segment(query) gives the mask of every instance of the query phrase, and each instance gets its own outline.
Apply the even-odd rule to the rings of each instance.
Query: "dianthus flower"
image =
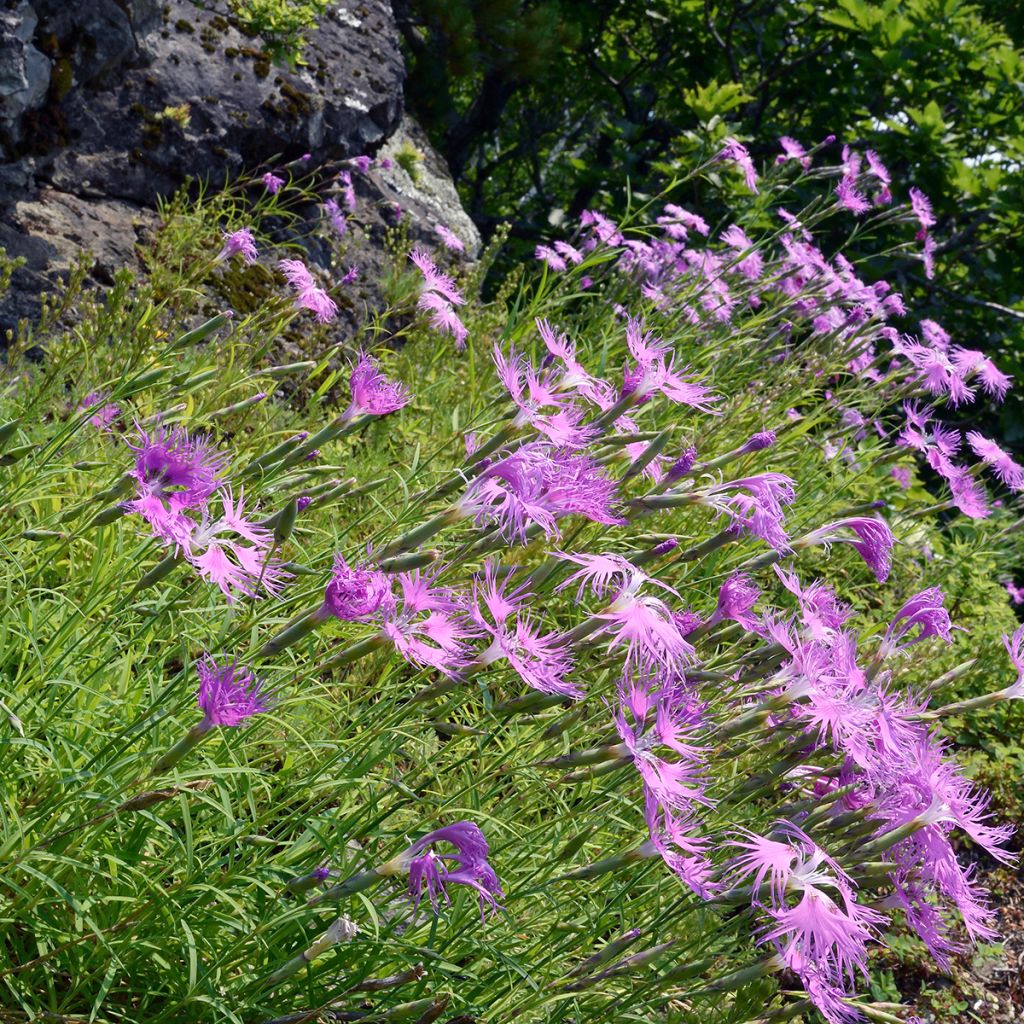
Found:
[[[887,628],[882,645],[883,652],[888,653],[906,649],[931,637],[938,637],[948,644],[952,643],[952,623],[944,605],[945,596],[939,587],[925,589],[912,597],[898,610]]]
[[[422,249],[413,249],[409,255],[410,259],[417,267],[423,276],[423,285],[417,305],[422,310],[431,314],[431,325],[436,329],[450,334],[454,337],[457,349],[461,350],[465,348],[468,331],[456,313],[454,307],[464,304],[464,299],[450,276],[438,270],[430,256]]]
[[[347,233],[347,220],[340,208],[338,202],[333,198],[329,198],[322,206],[322,210],[326,214],[339,238]]]
[[[203,722],[208,729],[214,726],[238,726],[251,717],[268,709],[270,703],[261,691],[261,683],[249,669],[235,661],[218,664],[208,656],[198,663],[197,668],[200,684],[197,694],[197,703],[204,716]]]
[[[995,442],[976,431],[969,431],[966,436],[971,448],[993,472],[1001,482],[1015,492],[1024,491],[1024,467],[1017,462]]]
[[[468,617],[465,599],[446,587],[435,585],[433,579],[425,577],[418,571],[399,573],[397,577],[402,594],[401,601],[388,608],[380,634],[410,663],[419,667],[433,667],[450,678],[457,676],[458,670],[470,662],[470,653],[467,641],[479,632]]]
[[[696,659],[694,648],[681,634],[665,601],[651,594],[642,592],[645,584],[653,584],[679,598],[673,589],[649,576],[622,556],[615,554],[559,553],[558,557],[582,567],[557,586],[559,591],[578,583],[577,602],[588,587],[596,596],[613,593],[611,602],[592,617],[598,622],[597,636],[609,636],[608,651],[626,646],[626,672],[650,673],[661,671],[680,676]]]
[[[788,136],[781,136],[778,141],[783,151],[776,159],[777,165],[792,160],[797,162],[806,170],[810,168],[811,160],[802,144],[798,141]]]
[[[435,232],[445,248],[455,252],[463,253],[466,250],[464,244],[459,237],[446,226],[438,222],[434,227]]]
[[[183,514],[186,509],[204,508],[209,498],[218,488],[227,460],[226,456],[215,449],[211,440],[203,435],[190,435],[182,428],[155,428],[150,434],[137,424],[138,443],[126,442],[135,454],[133,473],[137,484],[137,498],[125,505],[128,509],[141,515],[165,542],[181,546],[193,524]]]
[[[617,487],[592,458],[538,442],[524,446],[487,467],[482,474],[472,481],[455,507],[459,514],[474,518],[478,526],[494,525],[507,541],[526,543],[528,527],[537,525],[550,537],[558,534],[557,520],[573,513],[606,525],[620,525],[626,521],[611,510]]]
[[[735,621],[749,631],[758,632],[762,629],[759,617],[753,613],[753,606],[761,595],[761,591],[745,573],[734,573],[721,586],[716,608],[706,625],[711,626],[725,620]]]
[[[285,183],[284,179],[280,178],[271,172],[267,172],[262,176],[261,180],[267,191],[271,194],[277,194]]]
[[[229,489],[219,492],[224,514],[213,519],[204,505],[199,524],[186,515],[179,516],[176,527],[182,532],[172,540],[183,549],[185,558],[197,571],[201,577],[218,586],[230,603],[237,593],[256,598],[260,587],[275,596],[290,577],[277,558],[270,555],[274,545],[272,532],[245,516],[242,496],[235,502]]]
[[[350,565],[340,554],[335,556],[331,580],[327,584],[324,600],[320,613],[323,617],[328,615],[344,621],[364,621],[382,617],[390,612],[394,605],[390,576],[381,571],[364,565]]]
[[[500,909],[497,901],[503,894],[498,878],[488,861],[489,848],[481,829],[472,821],[460,821],[428,833],[387,864],[382,871],[387,874],[408,872],[409,894],[417,906],[425,892],[435,912],[439,909],[441,901],[450,904],[448,887],[454,884],[465,885],[478,893],[482,918],[487,904],[494,910]],[[434,845],[443,843],[454,847],[454,852],[435,852]]]
[[[717,155],[717,160],[727,160],[736,163],[743,172],[746,185],[750,191],[756,194],[758,190],[757,185],[758,178],[752,161],[749,152],[743,144],[733,137],[725,139],[723,147]]]
[[[644,332],[644,326],[641,320],[629,317],[626,328],[627,347],[638,365],[632,367],[627,363],[624,373],[623,394],[637,394],[639,400],[645,400],[658,391],[673,402],[693,407],[708,413],[713,413],[712,404],[721,398],[712,394],[709,388],[685,377],[673,369],[672,360],[667,344],[654,336],[652,332]]]
[[[108,402],[109,392],[105,391],[92,392],[85,396],[79,405],[79,410],[93,410],[88,422],[98,430],[109,431],[113,422],[121,415],[121,410],[118,405]]]
[[[599,428],[580,424],[584,413],[574,407],[562,390],[563,385],[552,371],[539,371],[523,357],[512,350],[507,359],[496,343],[493,356],[499,379],[519,410],[513,422],[520,427],[529,424],[541,433],[555,446],[573,449],[581,448],[599,434]]]
[[[338,308],[327,292],[318,286],[310,271],[301,260],[286,259],[279,261],[278,266],[296,293],[295,303],[297,308],[304,308],[312,312],[319,323],[328,323],[336,317]]]
[[[475,660],[483,667],[505,659],[527,685],[540,692],[578,698],[583,697],[583,690],[565,678],[572,671],[573,661],[568,644],[557,632],[542,633],[528,615],[519,612],[520,605],[534,595],[523,586],[510,590],[511,573],[499,582],[497,562],[490,560],[485,564],[484,579],[474,579],[474,605],[470,613],[475,623],[492,642]]]
[[[731,519],[730,533],[748,533],[763,540],[778,552],[785,553],[789,551],[789,539],[784,525],[785,519],[784,507],[796,500],[793,480],[783,474],[769,472],[735,480],[712,486],[706,493],[708,503]]]
[[[225,261],[236,255],[240,255],[244,263],[251,265],[257,261],[258,253],[253,232],[248,228],[242,228],[233,232],[223,234],[224,244],[217,257],[218,261]]]
[[[919,189],[912,186],[909,190],[912,212],[919,221],[920,229],[916,237],[921,241],[926,237],[928,230],[936,224],[930,201],[926,195]]]
[[[377,363],[371,355],[361,351],[359,357],[352,369],[349,382],[351,401],[343,416],[344,420],[350,420],[359,415],[369,415],[380,416],[399,410],[407,404],[411,396],[408,390],[402,384],[388,380],[380,371]]]
[[[827,547],[833,543],[848,543],[860,554],[879,582],[886,582],[891,568],[891,552],[896,540],[887,524],[879,518],[857,516],[829,523],[805,535],[800,541],[800,548],[820,544]],[[856,539],[845,536],[841,530],[851,530]]]

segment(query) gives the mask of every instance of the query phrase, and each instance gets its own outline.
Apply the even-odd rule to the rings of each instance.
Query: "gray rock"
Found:
[[[404,69],[389,0],[331,4],[303,47],[303,63],[293,70],[274,65],[262,40],[244,34],[229,20],[226,0],[210,0],[203,9],[187,0],[26,0],[7,13],[0,54],[0,118],[7,109],[10,126],[28,126],[24,132],[7,131],[8,148],[22,155],[0,165],[0,244],[28,260],[7,297],[0,299],[0,328],[37,312],[39,293],[62,280],[79,246],[94,252],[93,277],[102,284],[117,261],[133,267],[137,222],[152,220],[157,198],[173,193],[188,179],[206,179],[215,187],[241,172],[276,168],[310,153],[307,171],[379,148],[402,120]],[[32,52],[45,63],[45,81],[26,64]],[[50,62],[30,41],[49,48],[55,83],[50,88]]]
[[[477,228],[463,208],[444,158],[433,148],[421,127],[410,116],[405,116],[397,128],[378,153],[378,157],[391,161],[391,168],[382,168],[378,159],[374,172],[383,193],[390,194],[403,208],[412,211],[416,222],[429,228],[430,241],[437,242],[432,228],[439,223],[452,231],[464,244],[467,256],[474,258],[480,253],[481,241]],[[398,155],[403,149],[417,151],[422,158],[416,162],[417,173],[412,177],[398,162]]]
[[[37,16],[27,0],[22,0],[14,8],[0,13],[0,141],[11,145],[20,141],[22,121],[25,114],[41,105],[48,92],[50,77],[50,62],[31,42],[37,27]]]

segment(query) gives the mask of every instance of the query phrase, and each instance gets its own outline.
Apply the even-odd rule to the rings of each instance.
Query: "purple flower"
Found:
[[[588,587],[597,597],[613,591],[614,596],[608,605],[594,616],[601,624],[599,634],[610,637],[608,651],[621,646],[626,648],[626,672],[652,673],[659,670],[678,677],[696,660],[695,649],[681,634],[667,604],[656,596],[643,592],[644,584],[651,583],[678,597],[676,591],[649,576],[622,556],[611,554],[561,553],[557,556],[582,567],[555,588],[560,591],[578,582],[577,602]]]
[[[801,538],[800,547],[821,544],[827,546],[833,543],[848,543],[855,548],[880,582],[886,582],[891,568],[891,553],[896,540],[887,524],[882,519],[871,517],[852,517],[827,524]],[[857,539],[852,539],[839,532],[848,529],[854,533]]]
[[[758,178],[749,153],[745,146],[733,137],[729,137],[724,140],[723,148],[718,152],[716,159],[732,161],[738,165],[742,171],[748,189],[755,194],[758,192],[757,184]]]
[[[465,251],[464,243],[446,226],[438,222],[434,227],[435,232],[442,243],[446,248],[452,251],[462,253]]]
[[[168,543],[182,544],[193,524],[182,513],[187,509],[203,508],[220,483],[227,459],[226,455],[217,451],[208,437],[201,435],[190,437],[184,429],[156,427],[149,435],[136,423],[139,436],[138,444],[127,443],[135,454],[133,473],[137,483],[137,498],[127,504],[127,508],[143,516],[158,535]]]
[[[749,453],[766,449],[773,446],[777,442],[777,437],[774,431],[767,430],[753,434],[742,447],[741,451]]]
[[[373,163],[373,159],[368,155],[360,155],[350,159],[349,163],[357,170],[364,175],[368,173]]]
[[[411,396],[409,392],[402,384],[388,380],[380,371],[377,362],[368,353],[362,352],[352,370],[349,381],[351,402],[344,414],[344,419],[349,420],[359,415],[382,416],[403,408],[409,401]]]
[[[322,209],[329,219],[335,231],[339,237],[344,236],[347,231],[347,220],[340,208],[338,203],[334,198],[330,198],[322,205]]]
[[[411,573],[400,573],[397,577],[402,593],[401,602],[387,609],[381,633],[408,662],[419,667],[432,667],[449,677],[455,677],[460,669],[470,662],[470,654],[467,641],[478,633],[467,614],[465,598],[446,587],[435,585],[433,579],[425,577],[417,570]]]
[[[343,556],[335,555],[332,577],[326,588],[321,613],[345,621],[364,621],[386,615],[393,609],[394,603],[390,579],[387,574],[364,565],[348,565]]]
[[[298,309],[304,308],[312,312],[319,323],[327,323],[333,320],[337,314],[338,308],[336,304],[325,291],[317,285],[310,271],[301,260],[286,259],[279,261],[278,266],[296,293],[295,304]]]
[[[612,504],[616,494],[616,485],[596,462],[588,456],[559,449],[541,442],[525,445],[491,465],[469,485],[455,507],[460,514],[474,518],[478,526],[494,525],[508,542],[526,543],[528,526],[538,525],[548,536],[558,535],[557,520],[574,513],[606,525],[621,525],[626,521],[612,512]]]
[[[261,683],[249,669],[235,661],[218,664],[207,656],[197,666],[200,684],[197,696],[197,703],[204,716],[203,724],[207,727],[218,726],[239,726],[247,719],[268,709],[269,703],[265,695],[261,693]]]
[[[918,239],[922,240],[926,237],[928,230],[936,224],[930,201],[926,195],[919,189],[912,186],[909,191],[912,211],[914,215],[919,221],[920,229],[917,235]]]
[[[258,253],[253,233],[248,227],[240,229],[223,235],[224,243],[216,258],[220,261],[226,261],[236,254],[241,256],[244,263],[251,265],[257,261]]]
[[[558,272],[564,271],[568,268],[565,259],[551,247],[542,244],[536,246],[534,254],[536,259],[543,262],[552,270]]]
[[[687,237],[687,231],[692,230],[706,237],[710,234],[710,228],[706,221],[698,215],[690,212],[675,204],[665,204],[664,215],[657,218],[657,223],[664,226],[668,235],[681,241],[685,241]]]
[[[497,563],[489,560],[485,565],[484,580],[474,579],[474,607],[471,611],[472,620],[491,638],[491,643],[476,660],[483,666],[505,659],[527,685],[540,692],[578,698],[583,697],[583,691],[565,678],[572,670],[573,660],[566,641],[555,632],[542,633],[526,614],[519,613],[518,608],[533,594],[523,587],[509,591],[512,575],[508,574],[503,582],[497,579]]]
[[[1019,587],[1012,581],[1007,581],[1004,585],[1008,595],[1013,604],[1018,605],[1024,603],[1024,587]],[[1004,642],[1007,640],[1004,637]]]
[[[78,406],[79,410],[94,410],[88,421],[97,430],[109,431],[113,422],[117,420],[121,413],[120,407],[116,404],[107,402],[110,393],[106,391],[97,391],[87,394]]]
[[[896,466],[892,466],[890,474],[904,491],[909,488],[911,480],[911,475],[908,468]]]
[[[489,848],[483,833],[476,824],[470,821],[460,821],[428,833],[392,862],[398,870],[407,870],[409,877],[409,891],[415,905],[419,904],[425,890],[435,912],[439,909],[441,900],[450,905],[448,887],[453,884],[465,885],[475,890],[479,897],[482,918],[486,904],[494,910],[500,909],[497,901],[503,894],[498,878],[488,861]],[[455,852],[436,852],[432,847],[441,843],[454,847]]]
[[[784,527],[785,517],[783,508],[795,501],[795,491],[792,479],[780,473],[764,473],[713,486],[706,492],[709,503],[732,520],[730,531],[734,533],[748,533],[763,540],[776,550],[785,553],[789,551],[789,539]]]
[[[267,191],[271,194],[277,194],[285,183],[284,179],[277,176],[271,172],[267,172],[262,176],[261,180]]]
[[[752,611],[754,605],[761,596],[761,591],[745,573],[735,573],[721,585],[717,606],[707,625],[713,625],[724,620],[732,620],[742,625],[744,629],[753,632],[760,632],[762,628],[760,620]]]
[[[339,172],[338,178],[342,186],[342,194],[346,209],[351,213],[355,212],[357,208],[357,201],[350,171],[343,170]]]
[[[944,607],[944,594],[938,587],[926,589],[915,595],[900,608],[887,628],[883,642],[883,650],[888,653],[905,649],[936,635],[947,644],[952,643],[952,624],[948,613]],[[910,635],[916,630],[916,635]]]

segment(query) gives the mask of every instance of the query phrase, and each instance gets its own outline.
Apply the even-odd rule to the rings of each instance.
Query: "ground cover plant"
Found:
[[[927,260],[934,226],[925,194],[892,181],[876,154],[847,151],[837,167],[792,140],[762,169],[735,140],[618,223],[594,210],[483,303],[473,295],[485,266],[465,274],[447,259],[461,244],[442,224],[435,247],[409,247],[396,231],[393,303],[356,338],[326,341],[359,270],[323,276],[281,243],[291,204],[319,196],[340,267],[361,213],[351,185],[366,157],[325,188],[279,167],[222,195],[169,207],[147,282],[122,279],[70,329],[53,313],[10,347],[0,428],[3,505],[2,787],[3,999],[5,1019],[134,1021],[473,1020],[906,1020],[912,1008],[868,997],[871,958],[909,931],[941,968],[972,942],[995,940],[989,896],[974,874],[978,855],[1008,862],[1010,831],[959,767],[946,730],[1023,696],[1024,642],[1005,601],[980,609],[944,594],[974,593],[1012,544],[1024,470],[988,438],[949,427],[945,412],[1010,387],[997,365],[910,315],[894,289],[863,283],[859,267],[813,241],[826,222],[865,242],[897,226],[907,258]],[[725,175],[745,190],[728,219],[709,225],[690,196]]]

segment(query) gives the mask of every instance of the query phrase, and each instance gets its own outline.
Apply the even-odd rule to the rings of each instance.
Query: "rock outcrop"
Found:
[[[302,60],[292,70],[271,60],[271,46],[238,26],[224,0],[199,5],[189,0],[9,0],[0,17],[0,245],[27,262],[15,275],[11,292],[0,300],[0,334],[38,313],[39,295],[61,279],[80,248],[93,253],[92,277],[106,284],[118,266],[133,266],[135,246],[157,223],[155,203],[190,179],[218,186],[241,172],[272,169],[300,160],[305,171],[336,168],[341,160],[380,150],[400,129],[425,155],[417,182],[395,165],[359,176],[359,193],[374,213],[359,237],[370,247],[398,203],[413,236],[431,234],[435,222],[449,222],[474,251],[480,240],[460,207],[443,164],[415,126],[403,121],[403,65],[389,0],[356,0],[331,4],[303,45]]]

